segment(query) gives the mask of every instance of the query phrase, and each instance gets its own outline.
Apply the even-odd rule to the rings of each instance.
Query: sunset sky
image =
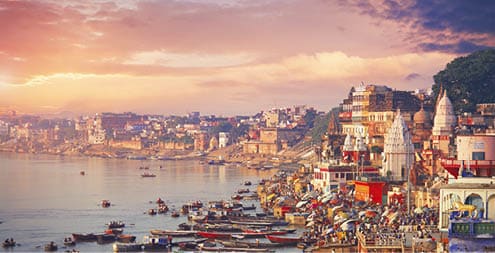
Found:
[[[408,90],[431,87],[433,75],[455,58],[483,48],[495,46],[495,1],[440,0],[436,1],[404,1],[384,0],[380,1],[298,0],[139,0],[115,1],[93,0],[67,1],[0,1],[0,110],[14,109],[22,113],[39,113],[46,114],[67,111],[82,113],[131,111],[141,113],[176,114],[199,111],[203,114],[234,115],[247,115],[271,108],[303,104],[325,111],[338,105],[347,95],[351,87],[361,83],[386,85],[395,89]]]

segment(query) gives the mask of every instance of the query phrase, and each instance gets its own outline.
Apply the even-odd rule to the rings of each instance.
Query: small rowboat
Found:
[[[278,243],[286,245],[296,245],[303,240],[302,239],[301,237],[285,237],[273,235],[265,235],[266,238],[273,243]]]
[[[197,231],[181,230],[174,230],[176,231],[168,230],[163,230],[153,229],[155,230],[150,230],[150,233],[153,235],[163,236],[167,236],[169,235],[175,237],[182,237],[195,236],[197,233]]]

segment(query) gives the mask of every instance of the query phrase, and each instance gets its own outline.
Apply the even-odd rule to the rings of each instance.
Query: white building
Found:
[[[389,176],[393,180],[406,180],[411,166],[414,160],[414,147],[412,143],[411,137],[406,124],[399,110],[392,125],[389,129],[385,136],[384,143],[383,161],[382,176]]]
[[[453,131],[453,127],[457,125],[457,121],[456,117],[454,113],[453,106],[447,95],[445,90],[443,94],[437,105],[434,119],[434,123],[432,131],[432,140],[433,148],[442,152],[443,157],[449,155],[449,146]]]
[[[228,146],[230,137],[230,134],[226,132],[219,132],[219,139],[218,144],[220,149],[221,148]]]

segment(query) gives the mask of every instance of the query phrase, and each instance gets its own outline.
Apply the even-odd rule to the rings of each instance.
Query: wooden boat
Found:
[[[217,240],[215,241],[227,247],[238,248],[274,248],[281,247],[285,246],[285,245],[278,243],[271,243],[261,242],[243,241],[233,240],[229,241],[221,240]]]
[[[253,234],[254,235],[262,235],[263,238],[264,236],[265,235],[284,235],[288,233],[288,230],[272,230],[248,229],[243,229],[243,233],[249,235]]]
[[[176,231],[168,230],[161,230],[153,229],[155,230],[150,230],[150,232],[152,235],[163,236],[170,236],[168,235],[175,237],[184,237],[195,236],[197,233],[197,231],[183,230],[174,230]]]
[[[202,231],[198,231],[197,234],[202,237],[212,239],[230,239],[233,233],[221,232],[212,232]]]
[[[105,234],[109,234],[118,235],[123,233],[123,229],[121,228],[110,228],[112,229],[108,229],[104,231]]]
[[[154,235],[150,236],[144,236],[143,241],[143,247],[142,247],[144,251],[162,251],[166,250],[171,246],[169,242],[167,237],[163,237]]]
[[[257,248],[241,248],[221,247],[198,247],[197,249],[201,251],[220,252],[271,252],[273,251],[269,249]]]
[[[171,216],[172,217],[176,218],[180,216],[179,212],[175,211],[172,211]]]
[[[191,249],[195,249],[195,247],[197,244],[206,242],[209,239],[205,238],[200,238],[198,239],[182,241],[175,241],[175,239],[172,243],[172,246],[181,246],[181,243],[184,247],[184,244],[193,244],[195,245],[191,247]]]
[[[107,208],[111,206],[111,202],[108,200],[102,200],[101,202],[101,206],[105,208]]]
[[[241,221],[231,220],[230,222],[233,224],[241,225],[252,226],[273,226],[273,223],[271,222],[253,221]]]
[[[156,215],[157,213],[158,212],[154,209],[150,209],[146,212],[150,215]]]
[[[117,236],[117,240],[118,242],[127,243],[131,243],[135,242],[136,236],[131,235],[127,234],[122,234]]]
[[[142,251],[143,244],[139,243],[114,243],[112,247],[114,252],[138,252]]]
[[[111,243],[116,241],[116,236],[112,234],[111,235],[107,234],[97,234],[96,236],[98,245],[99,244],[102,244]]]
[[[73,233],[72,236],[74,240],[74,241],[79,242],[89,242],[96,241],[97,239],[96,235],[92,233],[86,234],[81,234]]]
[[[244,183],[245,186],[249,186],[253,184],[249,181],[247,179]]]
[[[274,243],[279,243],[285,245],[296,245],[303,240],[302,239],[301,237],[285,237],[273,235],[265,235],[266,238],[270,241]]]
[[[64,245],[69,247],[71,246],[75,246],[76,242],[70,237],[66,237],[68,238],[64,238]]]
[[[158,198],[156,202],[156,204],[164,204],[165,202],[160,198]]]
[[[83,176],[85,175],[85,171],[80,171],[80,175],[84,175]]]
[[[44,251],[50,252],[53,251],[57,251],[58,249],[57,243],[56,245],[53,241],[49,243],[44,245]]]
[[[11,238],[10,240],[8,239],[7,239],[2,243],[2,247],[7,248],[14,247],[16,246],[16,242]]]
[[[146,172],[142,174],[141,173],[141,177],[145,178],[146,177],[156,177],[156,175],[151,173]]]
[[[110,221],[107,225],[109,230],[110,229],[117,228],[121,228],[125,227],[125,223],[121,221]]]

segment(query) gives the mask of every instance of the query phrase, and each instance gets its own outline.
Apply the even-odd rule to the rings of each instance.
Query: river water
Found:
[[[197,200],[205,202],[215,200],[229,200],[235,190],[247,187],[242,184],[246,179],[256,184],[260,178],[267,178],[274,174],[274,170],[265,171],[251,170],[234,166],[214,166],[200,163],[196,160],[164,161],[143,161],[111,159],[6,153],[0,153],[0,240],[12,237],[21,245],[12,249],[0,248],[0,251],[29,252],[43,251],[43,245],[54,240],[59,246],[59,251],[64,251],[63,239],[74,233],[101,233],[106,229],[105,224],[112,220],[122,220],[127,224],[123,233],[135,235],[139,241],[153,229],[177,229],[177,224],[188,221],[186,217],[173,218],[168,214],[151,216],[144,213],[151,208],[156,208],[156,204],[149,202],[161,197],[171,209],[178,209],[187,202]],[[112,244],[80,243],[74,247],[82,252],[112,252]],[[157,175],[153,178],[144,178],[140,176],[144,170],[140,170],[139,166],[149,166],[150,172]],[[110,199],[112,206],[104,209],[99,205],[102,199]],[[253,185],[250,189],[254,191],[257,185]],[[80,175],[80,171],[85,171],[85,175]],[[250,206],[252,202],[244,201]]]

